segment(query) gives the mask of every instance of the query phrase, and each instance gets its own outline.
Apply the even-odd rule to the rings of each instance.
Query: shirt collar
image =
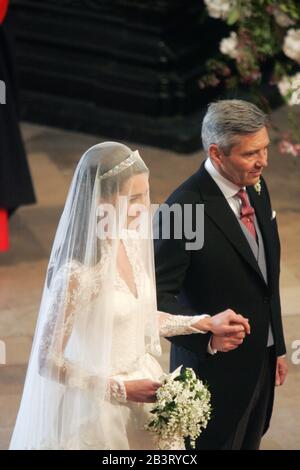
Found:
[[[228,199],[236,195],[241,188],[224,177],[223,177],[215,167],[212,162],[210,158],[207,158],[205,162],[205,168],[209,174],[218,186],[219,188],[222,192],[225,198]]]

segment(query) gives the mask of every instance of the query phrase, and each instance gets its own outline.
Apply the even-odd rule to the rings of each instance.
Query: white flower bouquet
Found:
[[[162,385],[157,392],[157,401],[151,412],[152,416],[149,419],[145,428],[155,434],[159,450],[168,450],[185,449],[184,439],[189,437],[192,448],[194,448],[196,439],[200,436],[202,429],[206,428],[211,415],[210,393],[207,386],[202,381],[197,378],[193,369],[187,368],[180,374],[181,366],[170,374],[165,374],[162,378]]]
[[[266,94],[266,85],[277,86],[284,102],[291,107],[300,104],[300,0],[204,0],[209,17],[216,19],[215,29],[219,27],[217,22],[223,21],[227,23],[229,35],[221,39],[218,50],[205,63],[206,73],[202,74],[199,83],[201,89],[220,86],[232,91],[236,94],[236,89],[240,87],[248,90],[256,104],[269,113],[271,105]],[[277,134],[280,154],[290,154],[294,157],[300,158],[300,137],[298,112],[290,108],[287,113],[288,130],[283,132],[277,126],[273,126],[273,131]]]

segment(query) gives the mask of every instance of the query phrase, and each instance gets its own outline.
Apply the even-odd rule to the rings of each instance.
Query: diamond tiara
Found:
[[[126,169],[132,165],[137,161],[137,157],[139,157],[139,152],[136,150],[128,157],[123,161],[102,175],[98,175],[100,180],[106,179],[119,173]]]

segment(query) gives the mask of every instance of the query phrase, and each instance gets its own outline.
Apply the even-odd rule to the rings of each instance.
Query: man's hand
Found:
[[[248,319],[230,309],[225,310],[225,311],[215,315],[206,320],[209,322],[209,330],[215,335],[219,335],[234,336],[244,331],[246,334],[250,334],[250,327]]]
[[[245,331],[243,331],[229,336],[223,335],[221,336],[217,335],[213,335],[211,339],[211,348],[216,350],[220,352],[228,352],[233,350],[237,348],[242,343],[244,339],[246,334]]]
[[[243,341],[247,333],[250,334],[250,327],[248,319],[236,313],[230,309],[227,310],[209,318],[210,324],[210,329],[213,334],[210,345],[212,349],[222,352],[227,352],[236,349]]]
[[[285,381],[286,377],[288,373],[288,366],[286,361],[284,357],[279,357],[277,358],[276,373],[276,380],[275,382],[276,386],[282,386]]]

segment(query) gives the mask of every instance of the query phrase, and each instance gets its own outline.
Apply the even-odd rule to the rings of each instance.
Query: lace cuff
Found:
[[[88,392],[97,397],[97,391],[101,389],[101,385],[103,388],[103,381],[95,371],[93,371],[88,374],[86,370],[82,369],[80,366],[72,364],[70,361],[63,357],[53,355],[51,359],[51,368],[56,370],[57,377],[63,383],[71,388],[77,388]],[[109,400],[112,398],[119,402],[124,403],[127,401],[127,396],[124,382],[117,378],[113,377],[108,380],[105,396],[105,399]]]
[[[120,379],[112,378],[110,382],[110,393],[112,398],[119,402],[124,403],[127,401],[127,397],[125,385],[123,381],[119,380]]]
[[[187,335],[195,333],[200,333],[204,334],[208,332],[202,331],[192,326],[200,320],[206,317],[209,317],[209,315],[201,315],[191,316],[179,315],[175,315],[169,314],[171,315],[166,315],[160,323],[160,336],[167,337],[181,335]]]

